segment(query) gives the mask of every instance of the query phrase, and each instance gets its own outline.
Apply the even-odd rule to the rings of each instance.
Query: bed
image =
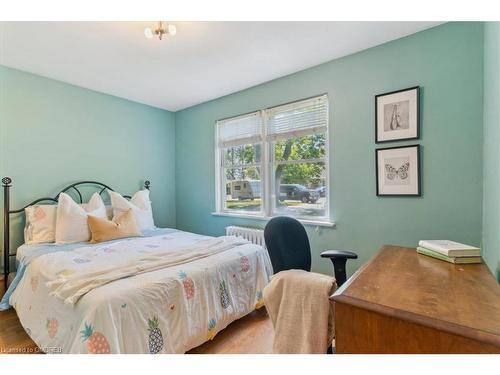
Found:
[[[51,353],[183,353],[211,339],[229,324],[263,305],[262,290],[267,284],[272,273],[272,268],[267,251],[262,247],[234,237],[209,237],[168,228],[146,231],[142,237],[122,239],[92,245],[88,243],[76,243],[65,245],[43,244],[19,246],[16,254],[17,274],[2,301],[2,308],[7,303],[14,307],[25,330],[42,351]],[[61,288],[61,280],[66,281],[65,288]],[[6,200],[7,212],[12,212]],[[67,279],[74,284],[68,285]]]

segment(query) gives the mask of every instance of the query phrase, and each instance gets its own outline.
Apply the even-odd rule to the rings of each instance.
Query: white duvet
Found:
[[[262,290],[268,283],[272,270],[267,251],[261,247],[233,237],[214,238],[178,231],[167,233],[159,231],[155,236],[128,239],[95,245],[83,245],[67,251],[46,253],[37,257],[29,263],[21,280],[10,298],[10,302],[15,308],[25,330],[43,351],[53,353],[182,353],[211,339],[231,322],[263,305]]]

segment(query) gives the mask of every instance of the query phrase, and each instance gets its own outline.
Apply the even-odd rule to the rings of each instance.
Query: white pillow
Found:
[[[114,219],[113,218],[113,209],[111,205],[107,205],[105,206],[106,208],[107,218],[110,220]]]
[[[55,243],[62,244],[90,241],[91,235],[87,221],[88,214],[94,216],[101,218],[107,218],[106,209],[101,197],[98,193],[94,193],[89,201],[87,205],[80,205],[73,201],[71,197],[65,193],[61,193],[58,200],[56,224],[56,228]]]
[[[132,209],[137,224],[141,231],[155,228],[154,219],[153,219],[151,203],[149,197],[149,190],[145,189],[135,193],[129,201],[118,193],[108,190],[110,196],[113,209],[113,213],[115,218],[122,213],[130,209]]]
[[[25,213],[26,223],[24,231],[25,243],[28,244],[49,243],[55,241],[56,215],[57,205],[33,205],[35,206],[30,206],[25,209]]]

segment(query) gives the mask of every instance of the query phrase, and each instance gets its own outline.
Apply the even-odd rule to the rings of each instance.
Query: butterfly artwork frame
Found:
[[[406,196],[421,197],[421,163],[420,161],[421,145],[412,145],[375,149],[376,163],[376,196]]]
[[[420,139],[420,85],[408,88],[381,94],[375,96],[375,142],[380,143],[407,140]]]

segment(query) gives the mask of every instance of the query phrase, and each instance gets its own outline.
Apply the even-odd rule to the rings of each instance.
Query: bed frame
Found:
[[[60,194],[72,190],[76,192],[78,196],[79,203],[83,203],[83,197],[78,187],[84,185],[91,185],[97,187],[99,189],[99,194],[102,195],[104,191],[109,190],[114,191],[114,189],[103,183],[95,181],[80,181],[72,184],[64,188],[54,197],[45,197],[39,198],[19,209],[10,209],[10,189],[12,186],[12,179],[8,177],[4,177],[2,180],[4,202],[3,215],[4,226],[3,231],[4,236],[3,241],[4,269],[3,273],[5,290],[7,290],[8,284],[8,278],[10,271],[10,258],[16,256],[16,252],[11,253],[10,248],[10,215],[22,213],[27,207],[43,202],[51,202],[57,205]],[[149,190],[151,181],[147,180],[144,183],[144,188]],[[124,197],[130,199],[131,197],[125,194]]]

